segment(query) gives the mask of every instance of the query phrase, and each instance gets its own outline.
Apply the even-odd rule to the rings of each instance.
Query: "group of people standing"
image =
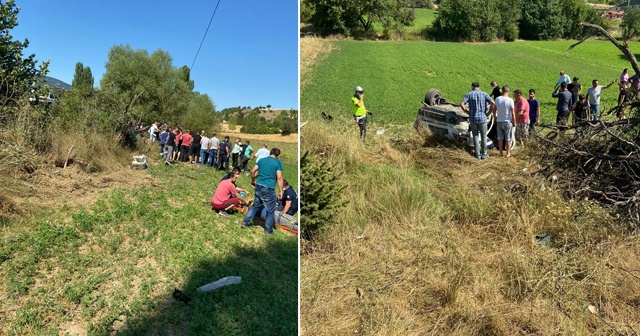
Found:
[[[155,122],[148,130],[149,137],[152,142],[158,142],[160,152],[168,166],[171,161],[187,162],[214,167],[220,170],[229,171],[229,158],[233,167],[239,167],[241,171],[247,171],[247,164],[252,159],[267,158],[269,151],[266,143],[262,147],[252,158],[253,148],[248,140],[243,143],[239,137],[232,145],[229,136],[225,136],[222,140],[218,139],[216,132],[209,137],[207,131],[194,132],[193,134],[190,129],[184,132],[179,128],[169,128],[166,124],[159,128],[159,122]]]
[[[535,126],[539,124],[540,110],[540,104],[536,97],[535,89],[529,89],[529,99],[525,99],[521,90],[515,89],[513,99],[509,97],[511,90],[508,86],[500,86],[495,82],[491,82],[492,90],[491,95],[480,90],[479,82],[472,82],[472,91],[465,95],[460,105],[461,109],[469,115],[470,126],[469,130],[473,138],[475,155],[479,159],[488,158],[486,137],[487,131],[487,112],[492,113],[496,122],[498,146],[501,155],[511,156],[510,150],[512,141],[517,141],[523,145],[528,141],[528,134],[535,132]],[[615,79],[606,86],[600,86],[598,80],[594,79],[587,91],[586,95],[582,94],[583,89],[577,76],[572,79],[562,70],[553,91],[552,97],[557,99],[556,109],[557,113],[556,124],[566,126],[570,115],[574,124],[599,120],[601,92],[618,82],[619,93],[616,111],[618,119],[624,119],[624,104],[629,101],[632,95],[637,95],[640,91],[640,78],[636,75],[630,78],[628,74],[628,69],[624,69],[619,79]],[[515,132],[515,138],[511,137]]]
[[[185,133],[179,128],[170,128],[165,124],[160,127],[159,122],[155,122],[148,129],[149,138],[151,142],[158,142],[160,152],[167,165],[170,161],[189,162],[193,164],[208,165],[227,172],[218,186],[211,200],[212,209],[217,211],[222,216],[228,215],[227,210],[239,205],[245,206],[247,210],[241,228],[249,227],[254,217],[261,212],[265,211],[265,234],[273,234],[276,208],[289,215],[294,215],[298,209],[298,202],[297,195],[282,176],[282,164],[279,160],[281,151],[277,148],[268,149],[268,145],[264,144],[253,156],[253,148],[248,140],[243,143],[239,137],[232,145],[229,136],[225,136],[222,140],[218,140],[216,132],[209,137],[206,131],[192,132],[187,129]],[[243,171],[251,174],[251,184],[255,189],[255,197],[252,202],[245,199],[252,193],[236,186],[236,181]],[[255,158],[255,164],[249,172],[248,168],[248,162]],[[229,173],[229,159],[234,169]],[[275,194],[277,186],[279,193]]]

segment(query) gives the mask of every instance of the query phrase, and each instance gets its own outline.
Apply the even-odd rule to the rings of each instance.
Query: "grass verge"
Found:
[[[170,167],[152,164],[160,161],[151,156],[152,167],[147,171],[153,181],[145,181],[132,190],[114,190],[104,193],[94,202],[81,206],[70,203],[58,208],[36,211],[33,215],[16,217],[4,222],[0,229],[0,298],[3,303],[0,309],[0,334],[34,335],[39,334],[75,334],[104,335],[116,333],[125,335],[156,334],[190,335],[198,334],[253,335],[295,334],[297,330],[297,239],[282,233],[267,237],[259,227],[241,231],[238,223],[242,218],[240,214],[222,218],[202,203],[210,200],[223,173],[195,165],[179,164]],[[226,287],[207,294],[197,294],[195,288],[229,275],[242,276],[242,284]],[[284,161],[284,173],[294,186],[297,181],[297,165],[290,161]],[[188,306],[171,298],[174,288],[179,288],[193,299]],[[242,174],[238,184],[248,189],[250,180]]]

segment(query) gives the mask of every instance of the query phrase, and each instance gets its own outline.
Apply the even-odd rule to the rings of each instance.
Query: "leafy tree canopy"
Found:
[[[94,83],[94,78],[91,71],[90,67],[84,67],[82,62],[77,62],[76,64],[74,76],[72,82],[72,89],[79,90],[83,92],[89,92],[93,91]]]
[[[414,18],[414,14],[413,10],[405,7],[404,1],[394,0],[368,0],[362,1],[340,0],[303,0],[301,10],[301,17],[306,22],[311,23],[318,32],[323,35],[342,34],[354,36],[370,34],[373,23],[378,21],[385,29],[394,26],[410,26],[413,22]]]
[[[623,39],[625,41],[635,37],[640,36],[640,8],[635,8],[625,12],[625,15],[622,20],[620,27],[622,29]]]
[[[15,0],[8,0],[3,3],[0,1],[0,106],[10,105],[29,91],[29,89],[35,82],[43,82],[45,77],[48,72],[48,61],[38,67],[34,54],[25,57],[23,51],[29,45],[29,41],[26,39],[22,42],[13,39],[10,30],[17,26],[17,15],[19,11],[15,4]]]

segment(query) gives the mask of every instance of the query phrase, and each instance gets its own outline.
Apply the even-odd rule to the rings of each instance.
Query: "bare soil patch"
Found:
[[[259,141],[273,142],[294,143],[298,143],[298,134],[292,134],[285,136],[278,134],[249,134],[241,133],[240,130],[242,126],[236,126],[236,128],[232,130],[229,128],[229,124],[222,124],[223,130],[220,134],[222,136],[229,136],[233,138],[238,137],[242,139],[256,140]]]
[[[66,204],[74,207],[91,204],[105,191],[116,189],[129,190],[142,185],[157,185],[154,179],[143,171],[134,170],[126,168],[108,173],[86,173],[80,166],[72,165],[65,168],[60,168],[49,166],[39,169],[32,173],[22,177],[19,182],[24,185],[24,190],[18,194],[6,195],[18,209],[25,210],[32,208],[40,208],[44,207],[55,208]]]

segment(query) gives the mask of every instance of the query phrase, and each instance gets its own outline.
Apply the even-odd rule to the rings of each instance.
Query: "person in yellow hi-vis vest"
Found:
[[[364,91],[360,86],[356,86],[355,93],[351,101],[351,105],[354,119],[357,123],[359,127],[360,135],[362,141],[364,141],[366,136],[366,115],[369,114],[371,115],[371,112],[366,109],[363,101],[363,97]]]

